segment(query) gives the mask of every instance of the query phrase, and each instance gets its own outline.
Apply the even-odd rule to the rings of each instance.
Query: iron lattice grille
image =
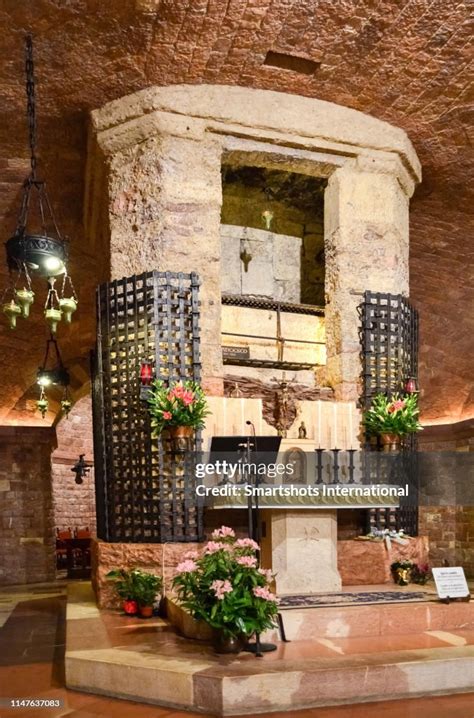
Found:
[[[378,393],[392,393],[402,390],[408,376],[418,378],[418,313],[403,296],[399,295],[365,292],[361,310],[362,322],[361,333],[363,372],[363,407],[368,408],[373,397]]]
[[[150,272],[100,285],[97,292],[97,337],[93,389],[95,436],[97,513],[99,537],[109,541],[137,542],[196,541],[202,538],[202,508],[197,506],[194,474],[189,456],[176,458],[166,441],[152,438],[147,404],[140,399],[140,366],[143,359],[154,359],[156,377],[168,381],[183,379],[200,380],[201,369],[199,346],[199,280],[196,274]],[[200,449],[200,435],[196,436],[194,449]]]
[[[361,398],[362,409],[369,408],[373,397],[378,393],[392,394],[403,390],[407,377],[413,377],[418,381],[418,360],[419,320],[418,313],[406,298],[401,295],[378,293],[366,291],[360,309],[361,322],[360,333],[362,356],[363,394]],[[412,494],[412,505],[402,506],[398,509],[371,509],[368,513],[368,528],[376,527],[382,529],[386,528],[399,530],[403,529],[412,535],[418,535],[418,510],[414,503],[415,498]],[[416,460],[416,438],[412,435],[404,442],[400,460],[394,463],[392,471],[409,478],[413,493],[415,492]],[[365,473],[367,480],[376,483],[379,469],[368,453],[365,465]],[[373,447],[367,442],[365,448],[368,452]],[[399,476],[393,476],[398,482]]]

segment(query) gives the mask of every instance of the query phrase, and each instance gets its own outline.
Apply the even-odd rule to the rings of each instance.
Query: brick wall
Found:
[[[85,459],[88,464],[93,464],[92,408],[90,396],[85,396],[75,404],[68,418],[63,418],[57,426],[57,447],[52,456],[52,472],[54,511],[54,525],[61,530],[69,528],[83,528],[87,526],[95,533],[96,527],[94,473],[93,466],[81,485],[75,483],[75,474],[70,470],[78,459],[80,454],[85,454]]]
[[[55,575],[55,548],[53,528],[53,507],[51,485],[51,450],[55,443],[55,433],[53,428],[21,427],[0,427],[0,584],[7,585],[22,583],[32,583],[52,580]]]

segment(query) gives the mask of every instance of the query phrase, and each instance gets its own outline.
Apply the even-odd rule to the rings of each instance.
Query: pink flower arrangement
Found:
[[[214,530],[211,535],[212,539],[229,538],[227,537],[234,538],[235,536],[235,532],[231,527],[223,526],[218,529]]]
[[[233,589],[232,585],[229,580],[214,580],[211,584],[211,588],[214,592],[218,600],[224,600],[226,593],[232,593]]]
[[[194,550],[189,550],[191,551],[187,551],[184,555],[184,559],[187,559],[196,560],[199,556],[198,552]]]
[[[248,548],[253,550],[254,551],[258,551],[261,549],[260,548],[257,542],[256,543],[253,539],[247,538],[242,538],[237,540],[234,544],[235,548]]]
[[[241,556],[236,559],[236,562],[240,565],[245,566],[249,568],[256,568],[257,566],[257,561],[256,557],[250,556]]]
[[[229,550],[229,546],[226,544],[218,542],[213,541],[209,541],[204,548],[204,553],[207,554],[211,554],[224,549],[225,550]]]
[[[199,429],[203,428],[205,424],[205,418],[209,413],[206,398],[200,386],[194,381],[177,382],[168,386],[161,380],[154,380],[148,399],[149,410],[152,420],[152,426],[155,436],[170,426],[184,426]]]
[[[387,409],[389,413],[393,413],[402,409],[405,408],[405,401],[401,400],[397,400],[392,403],[392,404],[388,406],[388,409]]]
[[[263,576],[264,576],[267,582],[270,583],[273,581],[274,576],[271,570],[267,569],[259,568],[258,573]]]
[[[256,597],[261,598],[267,601],[277,602],[278,601],[276,597],[266,586],[262,587],[261,586],[257,586],[253,588],[253,593]]]
[[[188,559],[184,561],[177,565],[176,569],[177,573],[181,574],[182,573],[190,573],[196,571],[198,567],[194,560]]]
[[[270,583],[275,579],[271,570],[259,568],[256,553],[260,548],[253,539],[247,538],[236,539],[234,530],[226,525],[212,531],[211,539],[197,558],[195,552],[185,554],[186,560],[178,566],[178,572],[172,581],[181,605],[196,619],[204,621],[213,628],[228,636],[251,636],[274,626],[278,611],[277,599],[270,589]]]

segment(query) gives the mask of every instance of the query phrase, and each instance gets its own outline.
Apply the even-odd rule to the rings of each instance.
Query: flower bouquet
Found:
[[[414,563],[412,567],[411,577],[413,583],[424,585],[428,582],[431,572],[430,566],[427,564],[420,564]]]
[[[391,564],[391,568],[395,583],[401,586],[405,586],[409,584],[411,580],[411,577],[414,564],[408,560],[400,560],[402,561],[397,561]]]
[[[258,543],[248,538],[236,539],[234,531],[228,527],[223,526],[212,533],[212,540],[207,543],[200,556],[195,552],[189,552],[184,561],[177,566],[177,574],[173,580],[179,602],[195,619],[204,621],[214,629],[216,652],[237,652],[242,649],[245,641],[255,633],[260,633],[273,626],[278,610],[278,601],[269,588],[274,576],[271,571],[259,568],[256,553],[259,549]]]
[[[396,446],[400,441],[400,437],[423,430],[419,418],[418,398],[416,394],[410,394],[403,396],[397,393],[390,398],[383,394],[378,394],[373,398],[371,407],[364,413],[363,422],[367,432],[371,435],[380,435],[383,446]]]
[[[164,430],[168,430],[172,436],[190,436],[195,430],[203,428],[205,418],[209,413],[205,396],[201,387],[193,381],[176,382],[168,386],[161,380],[155,380],[148,398],[149,410],[152,419],[151,424],[154,437],[160,435]]]

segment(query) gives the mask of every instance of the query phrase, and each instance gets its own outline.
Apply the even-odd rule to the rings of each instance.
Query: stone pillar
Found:
[[[53,518],[51,467],[51,452],[55,445],[55,429],[19,426],[15,427],[0,427],[0,585],[33,583],[54,580],[55,576],[55,542]]]
[[[271,515],[271,543],[272,569],[276,574],[277,595],[300,594],[337,591],[341,589],[341,581],[337,568],[337,510],[272,510]]]
[[[204,135],[199,139],[164,134],[150,138],[142,143],[115,153],[110,162],[109,183],[110,213],[111,277],[116,278],[151,270],[179,272],[197,272],[201,279],[201,353],[203,368],[203,382],[205,390],[214,395],[223,393],[223,379],[220,334],[221,313],[220,304],[220,211],[222,200],[221,175],[221,150],[219,142]]]
[[[356,400],[360,394],[361,373],[358,305],[362,302],[364,290],[408,295],[409,283],[409,231],[408,226],[409,190],[403,189],[391,164],[372,163],[360,157],[356,162],[347,164],[333,173],[329,180],[325,196],[326,328],[327,354],[327,376],[329,384],[335,389],[337,399]]]

